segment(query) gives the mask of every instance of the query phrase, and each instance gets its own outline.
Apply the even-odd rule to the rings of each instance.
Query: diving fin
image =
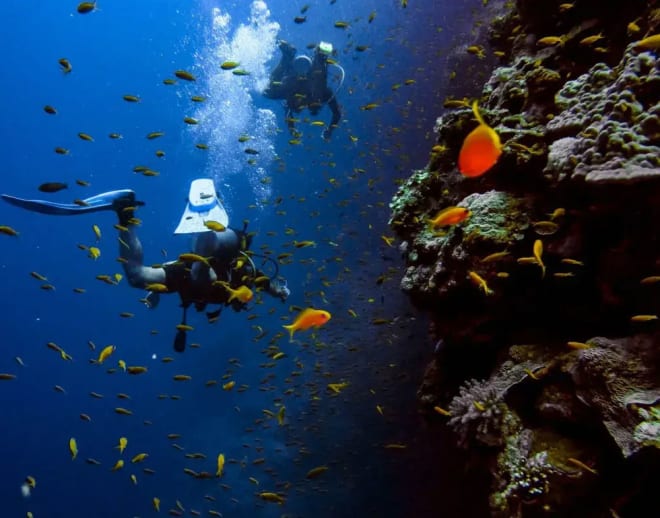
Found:
[[[185,351],[187,339],[186,332],[184,329],[178,329],[174,340],[173,347],[175,351],[181,353]],[[181,324],[186,326],[187,312],[188,307],[186,304],[183,308],[183,316]]]
[[[219,223],[225,227],[229,227],[229,219],[226,211],[217,196],[213,180],[211,179],[202,178],[191,181],[186,207],[178,225],[174,232],[176,234],[185,234],[204,233],[209,231],[205,224],[208,221],[214,221]]]
[[[181,353],[185,351],[186,345],[186,332],[183,330],[178,330],[176,334],[173,346],[175,351]]]
[[[114,210],[130,204],[137,206],[144,205],[144,202],[135,201],[135,191],[128,189],[123,189],[99,194],[85,199],[79,204],[67,204],[41,200],[32,200],[19,198],[4,194],[1,195],[2,199],[11,204],[29,211],[52,215],[75,215],[106,210]]]

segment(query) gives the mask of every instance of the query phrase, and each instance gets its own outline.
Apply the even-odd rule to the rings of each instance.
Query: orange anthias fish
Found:
[[[467,208],[454,206],[450,206],[440,211],[434,218],[429,220],[429,224],[434,228],[455,225],[460,223],[468,218],[472,214]]]
[[[482,175],[495,165],[502,152],[502,146],[498,134],[490,127],[485,123],[478,110],[477,101],[475,101],[472,106],[473,111],[479,125],[467,135],[460,151],[458,161],[458,169],[465,177],[477,177]]]
[[[328,311],[311,308],[306,308],[297,316],[293,324],[282,326],[289,331],[290,336],[290,340],[292,340],[295,331],[302,330],[306,330],[312,327],[319,327],[327,322],[331,319],[331,315]]]

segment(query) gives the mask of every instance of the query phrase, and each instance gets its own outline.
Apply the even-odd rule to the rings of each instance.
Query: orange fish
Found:
[[[435,228],[453,225],[460,223],[468,218],[472,214],[467,208],[461,207],[451,206],[440,211],[434,218],[429,220],[429,223]]]
[[[293,338],[294,332],[298,330],[306,330],[312,327],[319,327],[331,319],[331,314],[324,310],[320,310],[312,308],[306,308],[297,316],[293,324],[282,326],[289,331],[291,341]]]
[[[465,177],[477,177],[487,172],[490,168],[494,166],[502,152],[502,146],[498,134],[490,127],[485,123],[478,110],[477,101],[475,101],[472,106],[473,111],[479,125],[467,135],[460,151],[458,161],[458,169]]]

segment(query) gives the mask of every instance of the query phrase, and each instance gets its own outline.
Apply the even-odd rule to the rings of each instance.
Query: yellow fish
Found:
[[[225,457],[222,453],[218,455],[217,460],[217,464],[216,477],[222,477],[224,468],[225,461]]]
[[[97,240],[97,242],[101,240],[101,233],[100,229],[97,225],[93,225],[92,229],[93,229],[95,235]]]
[[[225,225],[224,225],[219,222],[212,220],[208,220],[204,222],[204,224],[207,228],[213,231],[220,232],[224,232],[226,229]]]
[[[277,415],[278,425],[282,426],[283,424],[284,426],[286,408],[283,404],[278,410]]]
[[[329,469],[328,466],[323,465],[314,468],[308,471],[306,475],[307,480],[308,479],[312,479],[317,477]]]
[[[138,453],[140,454],[136,454],[131,460],[131,463],[137,463],[141,462],[147,458],[149,454],[145,453]]]
[[[205,265],[211,267],[207,259],[197,254],[191,253],[184,253],[179,255],[178,260],[181,262],[201,262]]]
[[[538,239],[534,241],[533,249],[533,253],[534,257],[541,268],[542,272],[542,277],[546,276],[545,275],[546,268],[542,260],[543,249],[543,245],[542,240]]]
[[[77,442],[75,438],[71,437],[69,440],[69,450],[71,454],[72,460],[75,460],[78,454],[78,449]]]
[[[97,363],[101,364],[115,351],[116,347],[113,345],[107,345],[101,352],[97,360]]]

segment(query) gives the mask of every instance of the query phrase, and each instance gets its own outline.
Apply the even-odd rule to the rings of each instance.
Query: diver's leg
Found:
[[[131,205],[134,200],[126,199],[116,205],[115,209],[118,215],[120,231],[119,234],[119,256],[122,260],[124,271],[129,284],[134,287],[143,288],[148,284],[157,283],[165,284],[166,279],[165,269],[161,268],[145,267],[143,264],[143,248],[135,229],[135,225],[131,224],[130,220],[133,216],[135,206]]]

